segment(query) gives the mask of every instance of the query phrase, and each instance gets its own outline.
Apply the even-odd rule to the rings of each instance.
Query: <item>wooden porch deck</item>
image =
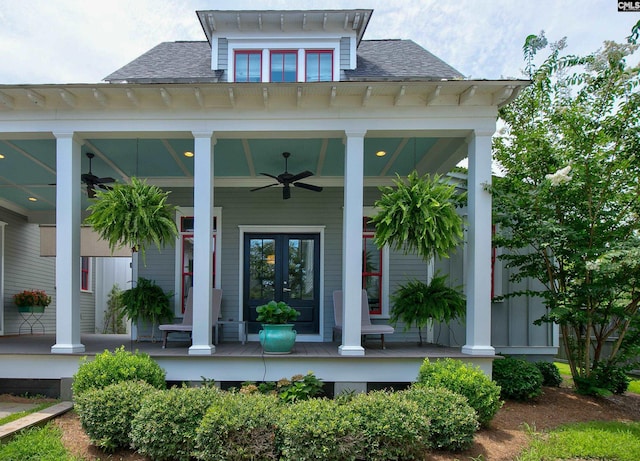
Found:
[[[416,380],[420,366],[425,358],[435,359],[448,357],[472,363],[479,366],[490,375],[493,356],[473,356],[461,353],[460,349],[430,345],[419,347],[414,343],[386,342],[386,349],[382,349],[379,341],[372,339],[365,342],[365,356],[343,356],[338,353],[339,343],[311,343],[297,342],[292,353],[287,355],[266,355],[258,342],[224,342],[216,346],[214,355],[188,355],[188,342],[170,342],[166,349],[162,349],[161,342],[132,341],[128,335],[113,335],[83,334],[81,340],[86,352],[74,354],[52,354],[51,348],[55,343],[55,335],[21,335],[0,337],[0,391],[4,382],[23,382],[46,381],[59,383],[60,395],[65,395],[83,357],[91,357],[104,351],[124,346],[126,350],[148,353],[166,372],[166,380],[172,382],[199,382],[206,378],[224,384],[247,382],[272,381],[311,371],[326,383],[335,383],[334,389],[365,389],[386,383],[408,383]]]

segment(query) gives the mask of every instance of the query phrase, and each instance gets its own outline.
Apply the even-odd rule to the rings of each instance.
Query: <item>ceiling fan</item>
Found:
[[[277,176],[267,173],[259,173],[261,174],[277,180],[279,182],[256,188],[250,190],[253,191],[251,192],[283,184],[283,199],[285,200],[291,198],[291,192],[290,187],[291,185],[316,192],[321,192],[324,188],[317,186],[300,182],[299,181],[308,177],[313,176],[313,172],[306,170],[295,175],[288,172],[288,158],[292,155],[288,152],[283,152],[282,155],[285,160],[285,171]]]
[[[81,175],[82,182],[86,185],[87,189],[88,197],[93,199],[95,196],[95,188],[98,187],[107,190],[110,188],[105,184],[115,182],[115,179],[111,177],[98,177],[92,173],[92,160],[96,155],[93,153],[85,153],[89,160],[89,172]]]

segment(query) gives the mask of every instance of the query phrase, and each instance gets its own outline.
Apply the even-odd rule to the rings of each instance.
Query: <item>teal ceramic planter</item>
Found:
[[[263,329],[259,331],[259,340],[265,354],[289,354],[291,351],[294,345],[296,337],[296,332],[293,328],[294,324],[263,324]]]

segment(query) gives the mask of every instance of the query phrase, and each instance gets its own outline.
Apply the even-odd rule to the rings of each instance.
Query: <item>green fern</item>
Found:
[[[165,244],[173,245],[178,235],[178,231],[174,219],[175,207],[167,203],[168,193],[133,176],[131,184],[115,184],[110,190],[97,190],[93,203],[86,209],[92,213],[84,220],[100,235],[103,240],[107,241],[111,250],[127,247],[131,248],[133,252],[139,251],[145,262],[145,250],[148,245],[153,244],[160,250]]]

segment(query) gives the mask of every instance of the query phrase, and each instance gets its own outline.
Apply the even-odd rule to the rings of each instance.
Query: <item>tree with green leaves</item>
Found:
[[[541,289],[512,292],[509,296],[542,296],[547,312],[537,323],[552,322],[559,325],[562,345],[579,391],[594,393],[606,386],[598,379],[603,369],[631,365],[640,351],[639,319],[640,287],[640,140],[640,68],[626,62],[637,48],[634,43],[620,44],[606,41],[602,50],[583,57],[561,55],[565,40],[551,45],[550,53],[538,68],[534,64],[534,56],[547,46],[543,34],[528,36],[524,46],[526,69],[532,82],[514,102],[502,108],[499,115],[505,124],[504,132],[494,141],[494,155],[505,175],[495,178],[491,187],[494,207],[494,222],[499,226],[494,245],[506,249],[501,258],[513,271],[512,282],[530,278],[541,281]]]

